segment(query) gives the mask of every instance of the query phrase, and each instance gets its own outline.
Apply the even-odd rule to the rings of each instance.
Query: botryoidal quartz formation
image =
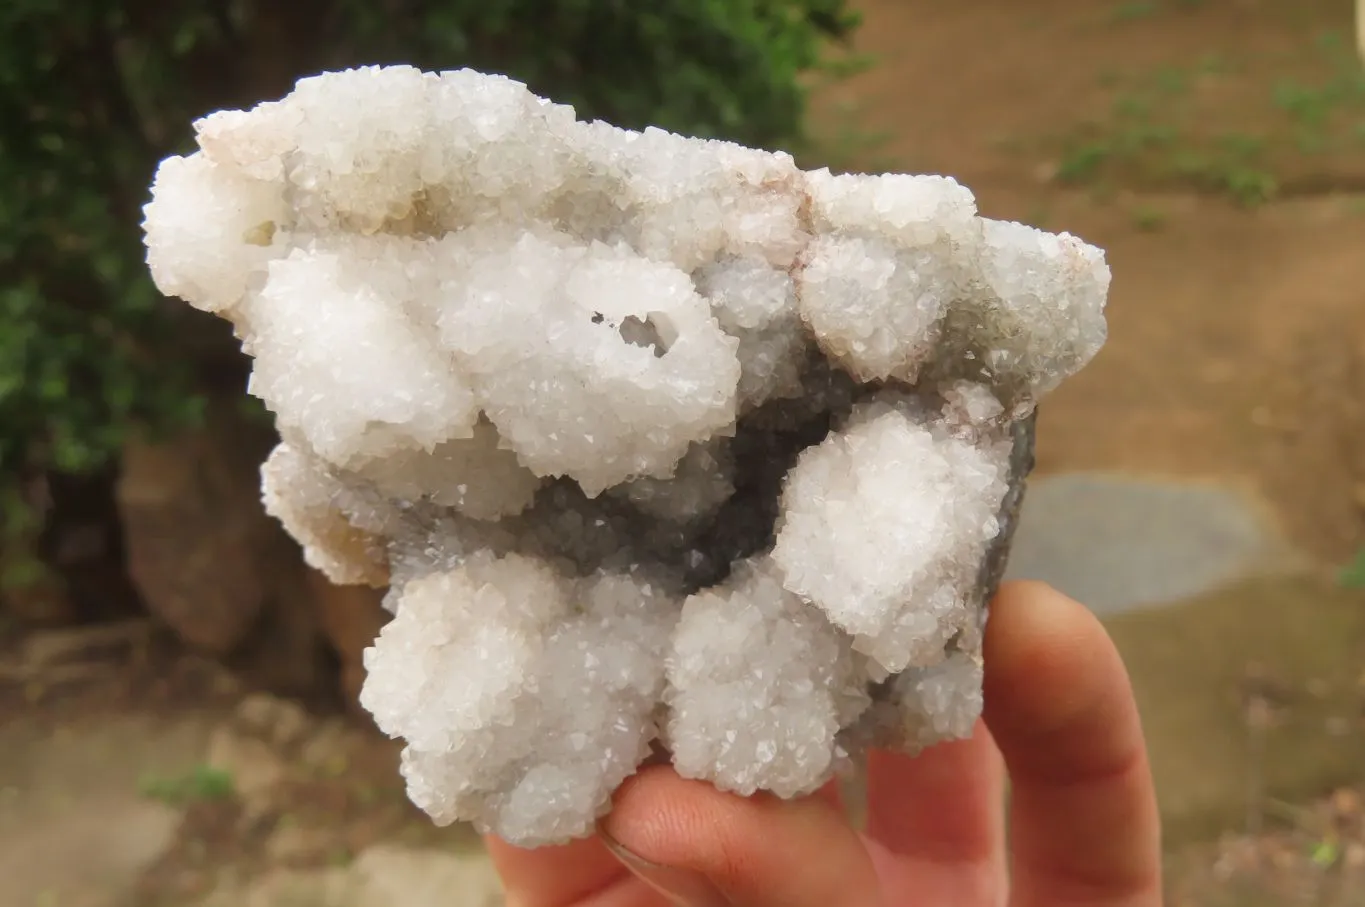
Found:
[[[231,321],[254,365],[250,388],[274,413],[282,442],[262,468],[265,504],[303,546],[309,562],[336,582],[386,587],[392,619],[368,653],[363,702],[384,730],[407,741],[402,766],[411,798],[441,824],[461,820],[528,847],[587,835],[616,788],[651,755],[725,790],[792,797],[813,791],[873,745],[911,751],[968,734],[982,707],[982,628],[1030,461],[1035,402],[1088,362],[1103,344],[1109,275],[1102,252],[1071,236],[978,217],[972,193],[947,177],[802,172],[788,155],[584,121],[504,77],[387,66],[303,79],[286,99],[199,120],[197,153],[163,161],[144,215],[149,265],[160,290]]]

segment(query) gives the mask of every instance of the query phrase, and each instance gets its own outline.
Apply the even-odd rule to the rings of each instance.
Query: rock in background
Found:
[[[149,611],[190,645],[216,655],[229,654],[245,640],[273,597],[275,580],[266,570],[284,560],[276,552],[288,542],[260,508],[252,491],[258,484],[256,439],[242,432],[242,427],[220,411],[211,413],[204,429],[160,443],[135,442],[126,449],[116,493],[122,519],[129,571]]]
[[[317,571],[306,569],[306,581],[314,609],[323,631],[340,662],[340,690],[347,706],[370,721],[368,714],[358,707],[358,696],[365,677],[365,671],[362,658],[364,650],[372,644],[389,618],[381,603],[386,590],[363,586],[341,586],[333,584]]]
[[[281,692],[304,694],[335,690],[334,662],[340,662],[340,691],[348,704],[353,703],[363,678],[361,655],[383,624],[382,591],[337,587],[304,565],[298,547],[261,507],[259,466],[274,441],[273,432],[244,420],[231,400],[213,403],[202,429],[159,442],[139,441],[128,445],[115,491],[128,571],[147,611],[189,646],[215,658],[225,659],[262,685]]]

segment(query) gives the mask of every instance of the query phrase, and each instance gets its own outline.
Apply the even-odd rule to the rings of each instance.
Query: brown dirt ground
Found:
[[[337,726],[345,729],[321,764],[312,764],[295,753],[279,752],[284,773],[257,809],[248,811],[237,791],[172,794],[155,790],[182,780],[145,766],[129,791],[150,801],[163,801],[183,813],[170,847],[139,876],[133,889],[118,900],[119,907],[186,907],[234,880],[254,878],[274,868],[303,869],[345,865],[369,846],[382,842],[459,851],[479,847],[477,836],[465,826],[437,828],[408,800],[398,768],[399,747],[357,714],[344,715],[326,703],[310,703],[309,736]],[[61,738],[103,739],[89,730],[112,716],[137,716],[150,729],[228,726],[237,708],[254,689],[213,661],[188,653],[167,634],[153,633],[143,645],[87,649],[24,684],[0,673],[0,728],[8,742]],[[287,856],[271,853],[271,838],[288,829],[298,829],[298,843]],[[24,641],[0,638],[0,665],[15,663]],[[119,757],[95,771],[101,775],[121,775],[128,768]],[[62,776],[56,772],[40,784],[55,784]]]
[[[875,57],[875,69],[817,94],[816,129],[835,168],[947,173],[974,189],[983,213],[1076,233],[1106,249],[1115,275],[1110,311],[1111,339],[1096,361],[1042,405],[1038,471],[1113,470],[1214,480],[1243,486],[1268,501],[1291,540],[1324,566],[1339,564],[1365,544],[1365,120],[1365,72],[1352,53],[1350,0],[1135,0],[938,3],[927,0],[854,0],[866,19],[855,50]],[[1365,904],[1365,832],[1359,822],[1361,795],[1349,789],[1309,805],[1248,802],[1248,817],[1215,841],[1171,848],[1169,903],[1197,907]],[[1285,726],[1309,720],[1277,707],[1268,739],[1285,744]],[[1130,650],[1135,670],[1163,658],[1159,641]],[[1248,734],[1265,702],[1249,697]],[[1114,626],[1126,642],[1141,627]]]
[[[1365,200],[1353,193],[1365,186],[1365,79],[1349,50],[1351,4],[1345,0],[1108,2],[983,0],[973,3],[858,0],[866,21],[856,50],[874,56],[875,68],[817,96],[817,131],[844,151],[834,159],[853,167],[948,173],[974,189],[983,213],[1073,232],[1106,248],[1115,275],[1110,312],[1111,340],[1095,362],[1043,404],[1039,470],[1117,469],[1229,480],[1254,486],[1274,503],[1293,539],[1321,558],[1340,561],[1365,539],[1359,482],[1365,466],[1360,364],[1365,342]],[[1114,151],[1133,128],[1120,112],[1147,99],[1153,81],[1166,91],[1143,111],[1141,130],[1166,137],[1160,146]],[[1237,203],[1241,179],[1278,181],[1282,200],[1252,208]],[[1069,179],[1059,176],[1089,149],[1109,148],[1100,164]],[[1224,152],[1234,142],[1260,143],[1246,161]],[[1306,152],[1303,121],[1312,121],[1319,145]]]

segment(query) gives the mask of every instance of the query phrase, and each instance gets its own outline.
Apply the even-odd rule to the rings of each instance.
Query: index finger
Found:
[[[1108,907],[1159,907],[1161,902],[1160,827],[1153,784],[1136,703],[1119,654],[1097,618],[1083,606],[1040,583],[1006,584],[993,606],[986,637],[985,718],[1004,756],[1010,777],[1013,907],[1090,905]]]

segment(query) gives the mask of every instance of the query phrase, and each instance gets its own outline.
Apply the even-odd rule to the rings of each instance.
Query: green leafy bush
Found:
[[[284,94],[300,75],[365,63],[409,62],[430,69],[470,67],[511,74],[542,94],[576,105],[582,114],[637,128],[648,124],[762,146],[798,148],[808,77],[827,71],[826,50],[856,25],[841,0],[292,0],[286,3],[267,0],[7,0],[0,4],[0,406],[0,531],[0,539],[33,529],[18,483],[39,474],[92,471],[113,459],[130,430],[181,426],[197,417],[196,359],[184,332],[206,327],[157,294],[145,272],[138,222],[156,161],[189,145],[192,118],[221,107],[239,107]]]

